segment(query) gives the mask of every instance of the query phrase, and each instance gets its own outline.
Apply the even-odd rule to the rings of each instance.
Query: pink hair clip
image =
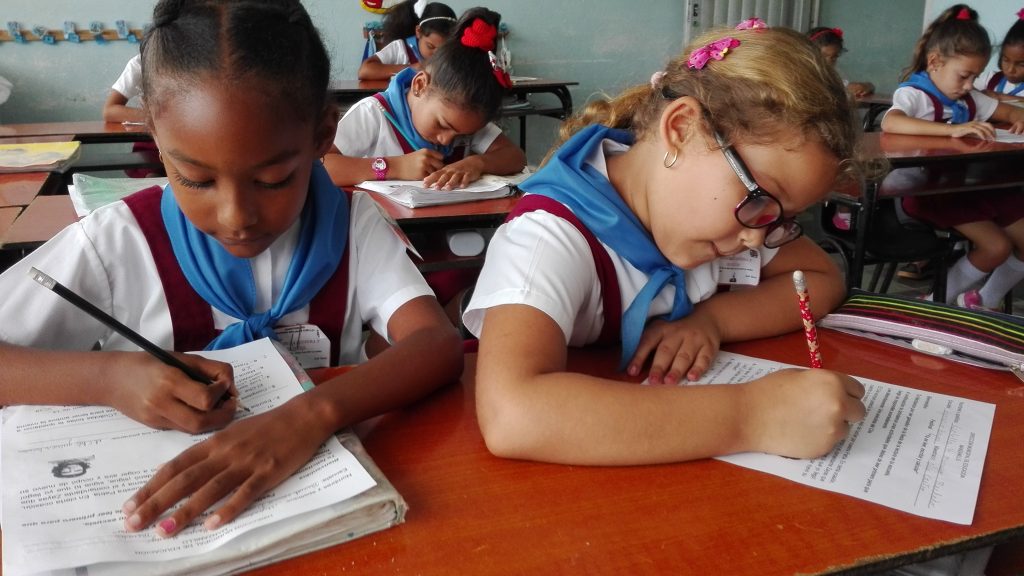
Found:
[[[725,37],[693,51],[687,60],[687,64],[690,69],[699,70],[703,69],[710,59],[718,60],[722,60],[729,50],[740,45],[740,41],[732,37]]]
[[[1024,8],[1023,8],[1017,12],[1018,19],[1024,19]]]
[[[735,26],[735,30],[762,29],[770,28],[765,21],[757,17],[753,17],[742,21]]]
[[[970,10],[965,7],[960,10],[956,16],[956,20],[971,20]]]

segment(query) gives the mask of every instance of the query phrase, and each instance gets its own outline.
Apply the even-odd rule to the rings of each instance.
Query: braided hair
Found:
[[[484,119],[489,121],[496,117],[500,109],[502,99],[511,85],[507,75],[492,60],[493,53],[501,17],[498,13],[482,7],[468,9],[459,20],[454,34],[438,49],[427,63],[425,69],[431,76],[431,90],[438,90],[441,96],[459,107],[480,113]]]
[[[154,9],[152,27],[147,31],[140,46],[145,106],[151,115],[158,111],[163,98],[213,77],[219,82],[232,83],[256,78],[273,94],[287,102],[299,119],[318,118],[328,103],[327,93],[330,71],[330,61],[319,33],[299,0],[159,0]]]

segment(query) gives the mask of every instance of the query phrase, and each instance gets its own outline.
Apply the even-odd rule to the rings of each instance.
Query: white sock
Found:
[[[1007,260],[995,269],[980,290],[983,305],[990,308],[999,308],[1005,295],[1024,279],[1024,263],[1011,253]]]
[[[965,255],[958,260],[948,271],[947,277],[946,296],[946,303],[951,304],[955,302],[958,295],[969,289],[970,287],[984,279],[987,273],[976,268]]]

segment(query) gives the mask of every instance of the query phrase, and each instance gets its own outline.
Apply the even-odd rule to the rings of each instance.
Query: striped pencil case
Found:
[[[855,290],[843,305],[819,321],[818,325],[888,342],[975,365],[1013,371],[1024,380],[1024,318],[999,313],[970,310],[950,305],[904,297]]]

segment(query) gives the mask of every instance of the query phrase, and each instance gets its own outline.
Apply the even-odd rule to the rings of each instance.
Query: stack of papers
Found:
[[[69,142],[51,142],[12,144],[0,144],[0,173],[23,172],[54,171],[61,172],[79,156],[81,144],[77,141]]]
[[[72,178],[73,184],[68,186],[68,191],[77,215],[83,217],[98,208],[116,201],[136,192],[152,186],[165,186],[168,182],[167,177],[149,178],[106,178],[90,176],[83,173],[73,173]]]
[[[1013,143],[1024,143],[1024,134],[1015,134],[1005,129],[996,129],[996,142]]]
[[[378,181],[366,181],[356,185],[360,188],[380,193],[395,202],[411,208],[506,197],[513,194],[515,185],[525,179],[529,174],[525,171],[519,174],[507,176],[484,175],[478,180],[465,188],[450,190],[439,190],[425,187],[423,181],[388,180]]]

